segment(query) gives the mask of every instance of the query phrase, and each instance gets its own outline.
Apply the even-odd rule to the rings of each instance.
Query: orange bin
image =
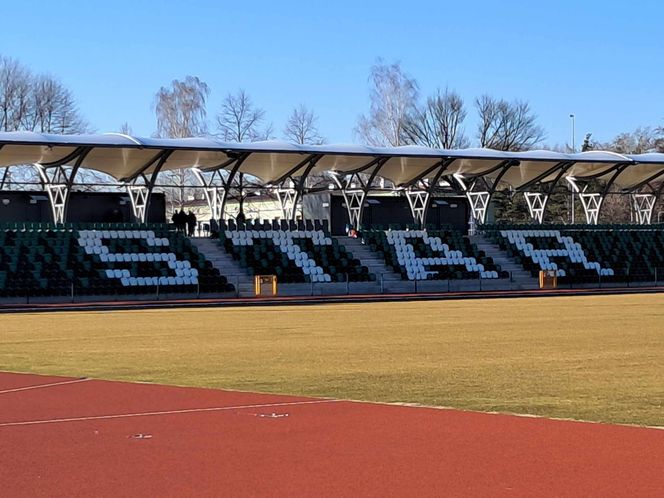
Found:
[[[274,275],[255,275],[255,294],[257,297],[262,296],[277,296],[277,277]]]
[[[557,272],[554,270],[541,270],[539,273],[539,285],[540,289],[553,289],[557,288]]]

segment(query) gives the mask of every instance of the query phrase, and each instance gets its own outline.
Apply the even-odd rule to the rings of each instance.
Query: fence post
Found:
[[[381,294],[384,294],[384,273],[381,273],[380,275],[381,279],[380,284]]]
[[[159,297],[160,287],[159,280],[157,280],[156,289],[156,300],[159,301]]]
[[[71,301],[73,304],[74,300],[74,283],[72,279],[71,284]]]

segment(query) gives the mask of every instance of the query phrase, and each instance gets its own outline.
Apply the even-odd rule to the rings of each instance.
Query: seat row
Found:
[[[101,262],[173,262],[177,261],[177,255],[174,253],[122,253],[115,254],[94,251],[89,253],[86,247],[86,253],[91,254],[98,255]]]
[[[225,237],[233,241],[234,245],[253,245],[253,239],[270,239],[277,245],[293,245],[293,239],[311,239],[315,245],[332,245],[332,239],[321,230],[317,231],[294,231],[290,232],[286,231],[269,230],[265,231],[261,230],[234,231],[228,230],[224,232]]]
[[[161,276],[163,277],[122,277],[120,280],[122,287],[134,287],[157,286],[185,286],[198,285],[198,277],[188,277],[190,276],[180,277],[181,276],[173,277],[174,276],[167,277]]]
[[[299,220],[285,220],[281,219],[265,220],[248,220],[241,222],[231,219],[226,220],[216,220],[221,232],[228,230],[236,231],[253,230],[276,230],[285,231],[308,230],[322,230],[328,233],[329,229],[328,220],[309,219]]]
[[[81,238],[78,240],[79,244],[83,247],[105,247],[106,245],[103,238],[99,237],[95,238]],[[170,242],[168,238],[162,237],[164,238],[148,238],[144,239],[147,246],[156,247],[166,247],[170,245]]]
[[[154,230],[78,230],[79,238],[86,239],[94,239],[98,238],[109,239],[154,239],[156,236]]]

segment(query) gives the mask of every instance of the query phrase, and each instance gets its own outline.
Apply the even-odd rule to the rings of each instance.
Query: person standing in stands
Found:
[[[179,225],[178,230],[186,235],[187,220],[187,216],[183,208],[181,208],[178,214],[179,221]]]
[[[179,231],[179,218],[178,211],[176,210],[174,210],[171,220],[176,229],[176,231]]]
[[[197,219],[194,213],[190,210],[188,214],[186,216],[186,221],[188,230],[188,234],[191,238],[194,234],[197,223]]]
[[[176,228],[176,232],[185,232],[186,222],[186,215],[183,209],[180,209],[178,212],[177,209],[173,215],[172,220]]]
[[[216,219],[212,218],[210,220],[210,238],[215,239],[219,237],[219,224]]]

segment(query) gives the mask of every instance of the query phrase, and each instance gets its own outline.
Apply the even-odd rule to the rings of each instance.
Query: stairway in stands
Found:
[[[522,266],[512,260],[498,245],[494,244],[489,240],[479,234],[474,236],[470,237],[471,242],[477,245],[478,249],[484,251],[486,255],[491,257],[496,264],[500,266],[502,270],[510,272],[513,283],[513,289],[518,290],[535,289],[539,288],[539,283],[537,278],[533,278],[530,273],[524,270]]]
[[[381,279],[386,290],[396,287],[404,287],[403,291],[407,292],[411,290],[407,284],[402,281],[401,275],[386,266],[384,259],[363,244],[361,239],[344,236],[334,236],[354,257],[360,260],[362,265],[368,267],[370,273],[373,273],[376,277],[376,281],[380,287]]]
[[[249,275],[224,249],[216,239],[204,238],[190,238],[191,242],[198,248],[220,273],[228,279],[228,282],[236,286],[239,297],[250,297],[255,295],[253,276]]]

